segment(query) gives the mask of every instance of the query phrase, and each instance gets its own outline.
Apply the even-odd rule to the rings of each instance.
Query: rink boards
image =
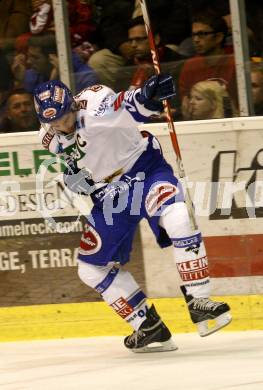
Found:
[[[252,118],[237,118],[221,120],[185,122],[175,123],[175,128],[177,133],[188,184],[196,212],[198,224],[204,236],[209,257],[210,272],[213,278],[212,283],[214,295],[237,294],[262,294],[263,288],[262,234],[263,230],[263,169],[263,132],[263,119],[258,117]],[[171,259],[171,249],[166,250],[161,257],[150,248],[154,244],[149,231],[146,226],[142,230],[142,242],[148,242],[143,248],[147,285],[151,295],[154,296],[162,290],[162,296],[171,296],[171,289],[172,281],[177,277]],[[142,126],[158,137],[164,154],[176,172],[176,161],[169,134],[166,124]],[[163,266],[164,260],[169,264],[168,268]],[[155,271],[161,269],[160,273]]]
[[[101,299],[79,281],[76,272],[76,254],[83,223],[77,216],[88,212],[90,205],[86,199],[74,199],[65,191],[61,182],[63,161],[49,162],[52,156],[42,149],[36,133],[15,134],[0,135],[2,148],[0,154],[0,183],[1,187],[0,208],[1,219],[0,226],[0,327],[2,340],[34,338],[67,337],[106,334],[125,334],[127,327],[101,302],[93,302]],[[259,118],[233,118],[235,119],[175,123],[189,187],[196,209],[198,223],[205,239],[209,260],[213,295],[220,296],[231,304],[236,319],[228,329],[263,329],[262,302],[263,281],[262,240],[263,192],[261,179],[263,163],[262,134],[263,120]],[[135,240],[132,259],[128,267],[149,296],[157,300],[157,305],[174,332],[194,331],[178,288],[178,275],[173,264],[171,248],[161,251],[156,245],[147,224],[143,222]],[[158,136],[165,156],[176,170],[175,157],[166,123],[141,126]],[[61,232],[56,232],[43,220],[43,212],[46,217],[53,217]],[[48,161],[44,170],[39,171],[42,161]]]
[[[45,305],[28,306],[0,308],[0,341],[12,341],[40,339],[63,338],[120,335],[126,335],[131,333],[131,327],[118,316],[103,302],[90,302],[84,303]],[[226,296],[222,297],[230,304],[233,319],[230,325],[223,329],[223,331],[232,331],[263,330],[263,321],[262,317],[263,307],[263,300],[262,296],[250,295],[252,296]],[[185,303],[182,298],[160,298],[150,300],[155,306],[172,333],[180,333],[197,332],[196,328],[191,321]],[[222,299],[221,297],[215,297],[215,299]]]

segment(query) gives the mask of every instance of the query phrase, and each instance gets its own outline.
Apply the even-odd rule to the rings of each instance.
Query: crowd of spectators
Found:
[[[171,73],[174,77],[178,93],[172,104],[172,111],[175,120],[191,120],[230,117],[238,115],[238,105],[237,88],[232,38],[231,17],[228,0],[148,0],[148,4],[155,40],[163,71]],[[86,87],[99,83],[105,84],[115,90],[139,88],[148,77],[154,73],[149,44],[138,0],[68,0],[69,33],[72,52],[72,62],[77,92]],[[0,132],[8,132],[37,130],[39,125],[36,120],[32,102],[32,91],[38,83],[59,77],[59,66],[52,4],[52,0],[0,0]],[[263,4],[255,0],[246,0],[247,26],[251,64],[251,79],[255,115],[263,115],[263,72],[262,68],[263,42]]]

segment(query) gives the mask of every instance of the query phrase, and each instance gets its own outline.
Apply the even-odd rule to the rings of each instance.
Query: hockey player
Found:
[[[160,247],[173,245],[175,262],[182,280],[182,288],[189,310],[192,321],[198,325],[200,335],[205,336],[221,328],[230,322],[229,306],[225,303],[210,300],[208,264],[204,245],[200,231],[192,230],[181,186],[162,154],[158,141],[150,133],[143,137],[137,128],[138,123],[144,123],[153,114],[163,111],[162,100],[170,98],[175,95],[175,87],[171,76],[162,74],[150,78],[141,88],[116,94],[106,86],[96,85],[86,89],[73,98],[71,92],[61,81],[55,80],[44,83],[35,89],[34,95],[36,111],[41,124],[40,135],[44,147],[57,154],[62,154],[68,162],[68,169],[64,176],[66,185],[74,192],[90,195],[94,204],[81,238],[78,256],[78,273],[81,280],[101,294],[102,298],[125,320],[135,329],[132,334],[124,339],[125,346],[135,352],[161,351],[172,350],[177,348],[172,340],[170,332],[157,313],[154,306],[148,307],[145,295],[130,273],[122,269],[121,265],[128,262],[135,230],[140,220],[146,218]],[[207,321],[215,318],[215,326],[208,328]],[[158,347],[151,345],[158,342]]]

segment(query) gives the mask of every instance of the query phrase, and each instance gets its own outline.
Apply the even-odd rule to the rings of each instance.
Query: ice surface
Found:
[[[233,390],[263,390],[263,331],[231,332],[221,332],[202,339],[196,334],[174,334],[174,339],[179,347],[178,351],[146,354],[134,354],[124,348],[122,338],[118,337],[106,337],[8,343],[0,343],[0,390],[7,390],[103,390]]]

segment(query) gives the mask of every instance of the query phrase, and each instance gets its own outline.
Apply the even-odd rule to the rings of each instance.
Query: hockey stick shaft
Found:
[[[169,102],[165,99],[163,102],[168,128],[174,151],[176,155],[176,161],[178,173],[181,180],[183,181],[185,193],[185,199],[193,229],[196,230],[197,226],[193,204],[191,198],[189,189],[186,182],[186,177],[183,165],[180,149],[172,116]],[[158,52],[156,48],[153,31],[152,30],[148,11],[147,7],[146,0],[140,0],[141,7],[146,30],[149,42],[152,58],[153,64],[156,74],[160,74],[161,70]]]

